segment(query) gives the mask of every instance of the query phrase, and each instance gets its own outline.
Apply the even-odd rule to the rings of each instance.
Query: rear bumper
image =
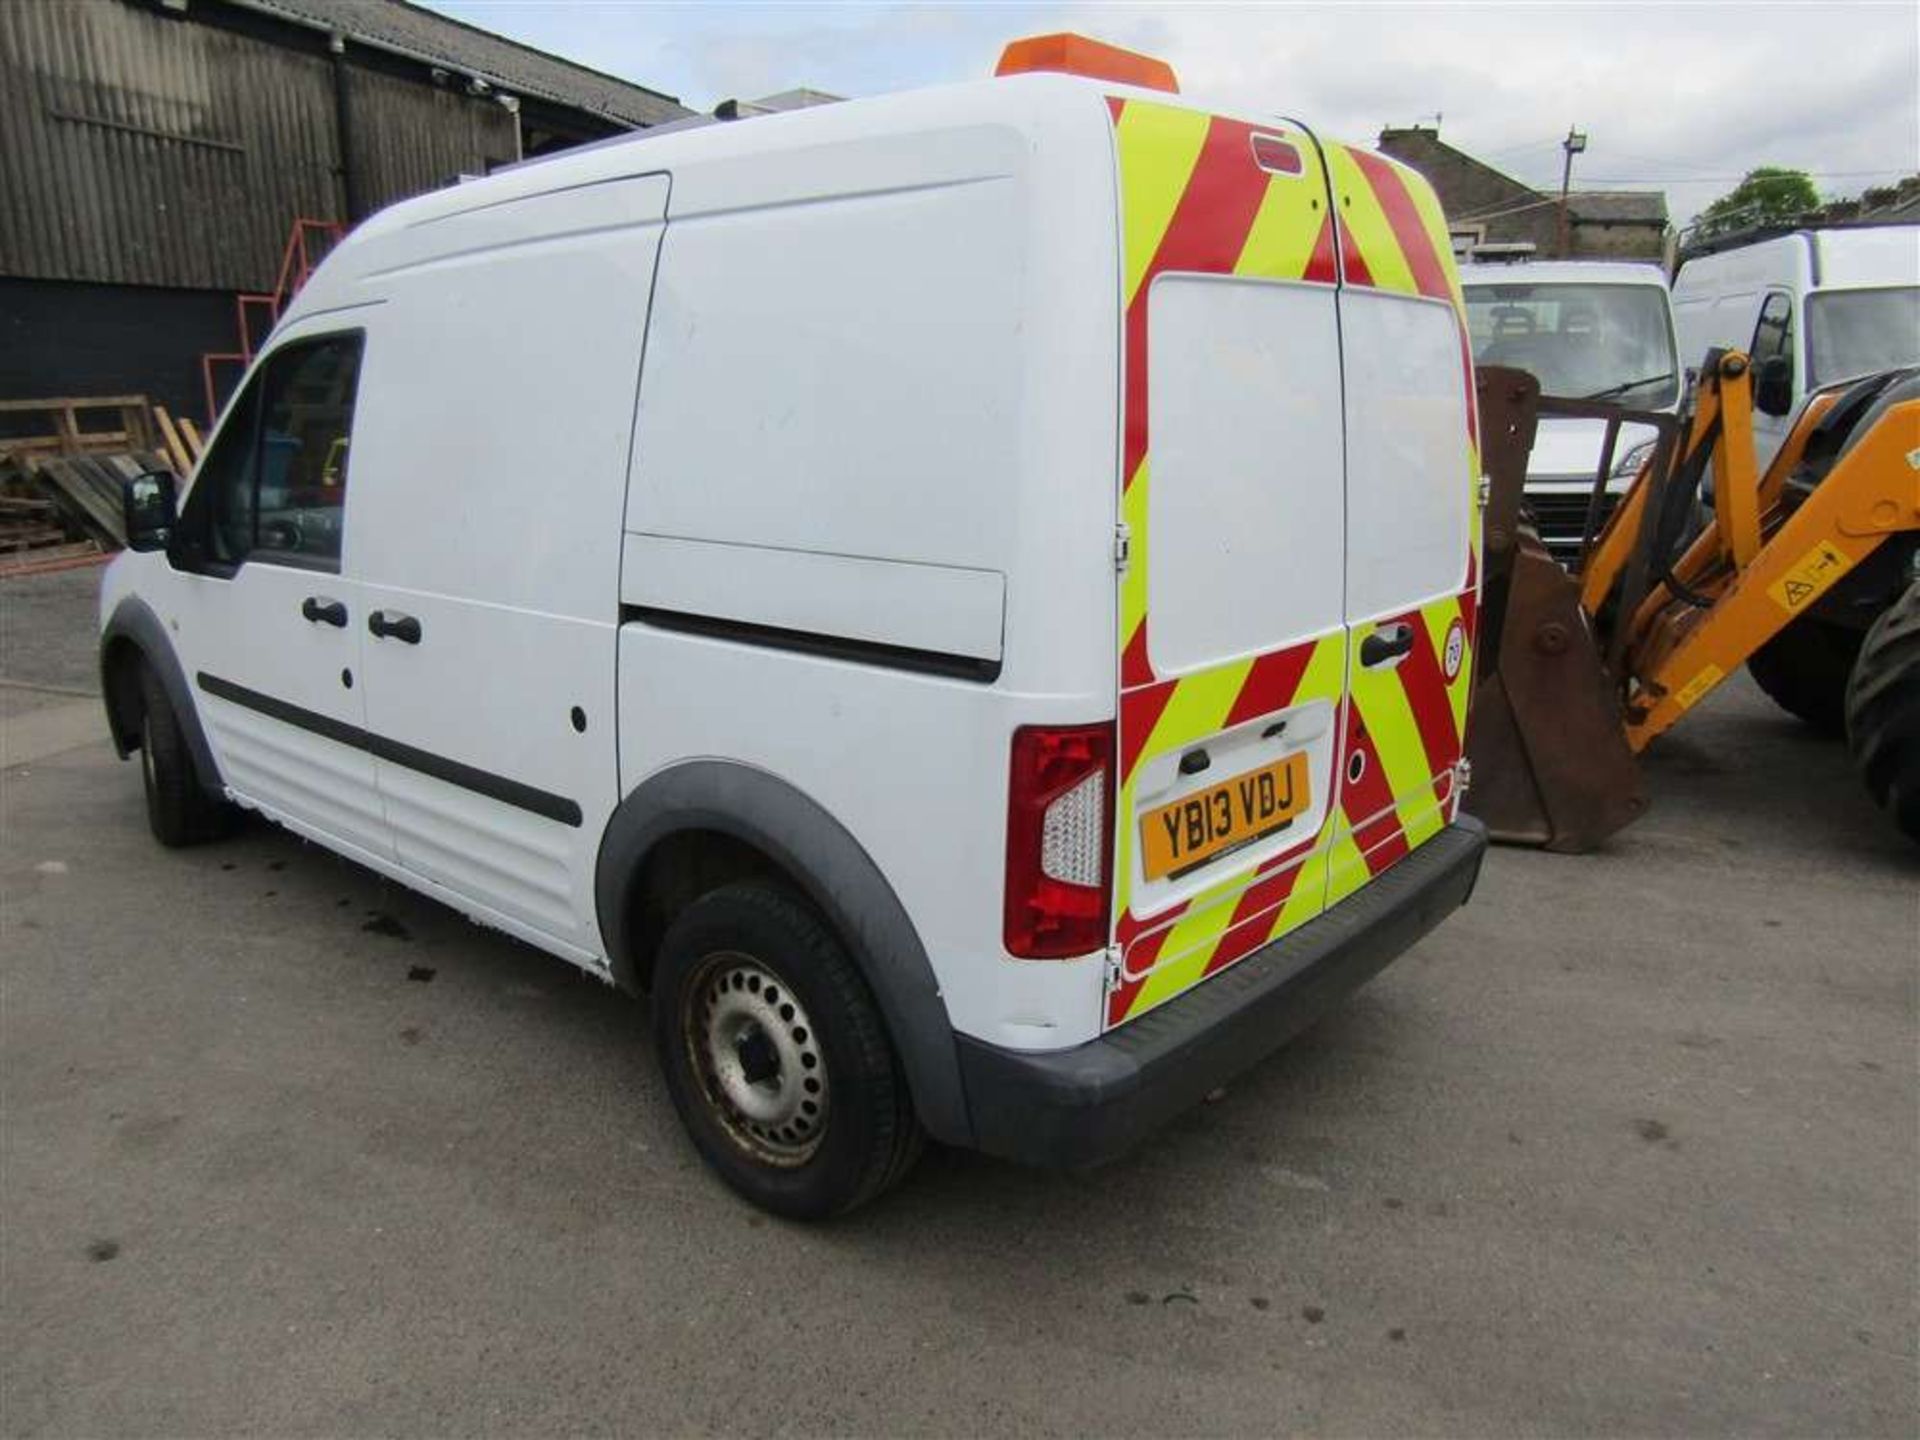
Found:
[[[1476,819],[1464,816],[1334,909],[1204,983],[1096,1040],[1064,1051],[1018,1053],[957,1035],[961,1073],[977,1149],[1013,1160],[1050,1167],[1083,1167],[1114,1157],[1306,1028],[1465,903],[1475,884],[1487,843],[1486,830]]]

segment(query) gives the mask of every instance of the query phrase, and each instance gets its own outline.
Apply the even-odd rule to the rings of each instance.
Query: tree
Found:
[[[1817,208],[1821,202],[1816,188],[1806,171],[1764,165],[1751,170],[1734,189],[1712,203],[1695,218],[1692,230],[1698,239],[1761,224],[1791,220]]]

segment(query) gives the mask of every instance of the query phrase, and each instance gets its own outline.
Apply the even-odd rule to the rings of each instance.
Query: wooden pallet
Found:
[[[152,450],[158,438],[147,397],[138,394],[106,397],[0,400],[0,460],[24,461],[42,456],[60,456]]]

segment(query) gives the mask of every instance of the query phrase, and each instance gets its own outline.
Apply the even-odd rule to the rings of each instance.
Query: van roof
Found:
[[[1656,264],[1642,262],[1562,261],[1523,261],[1515,263],[1466,263],[1459,267],[1463,286],[1498,284],[1629,284],[1666,286],[1666,276]]]
[[[1695,254],[1682,260],[1675,282],[1676,294],[1732,284],[1792,283],[1797,287],[1850,289],[1920,284],[1920,223],[1856,225],[1795,230]]]
[[[1213,113],[1222,109],[1191,97],[1057,73],[1027,73],[910,90],[722,122],[670,125],[620,136],[499,170],[491,175],[397,203],[363,222],[355,234],[375,234],[491,204],[559,189],[702,163],[985,120],[1032,130],[1044,129],[1083,109],[1089,98],[1115,96]]]
[[[1889,285],[1910,285],[1920,283],[1920,225],[1910,224],[1902,226],[1853,227],[1809,232],[1814,249],[1814,283],[1816,288],[1860,288]]]

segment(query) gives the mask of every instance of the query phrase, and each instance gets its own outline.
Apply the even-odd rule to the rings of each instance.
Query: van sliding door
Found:
[[[592,875],[601,831],[619,797],[614,704],[621,528],[631,428],[656,257],[664,228],[668,179],[659,175],[621,179],[486,205],[413,227],[413,259],[389,272],[366,384],[365,432],[354,441],[367,501],[353,516],[348,550],[366,585],[365,704],[379,762],[379,782],[400,863],[502,926],[588,965],[600,960]]]

